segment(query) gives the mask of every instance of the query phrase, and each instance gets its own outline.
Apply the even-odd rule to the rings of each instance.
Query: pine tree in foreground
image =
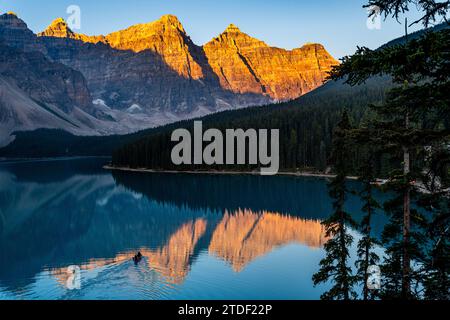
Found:
[[[370,138],[370,142],[379,147],[398,167],[389,174],[389,181],[386,185],[386,189],[393,198],[386,203],[384,208],[390,219],[383,233],[383,244],[386,250],[386,258],[383,265],[384,277],[382,297],[386,299],[403,298],[401,299],[422,298],[420,279],[424,279],[422,265],[426,259],[425,255],[429,240],[425,235],[426,225],[430,220],[430,212],[418,211],[416,205],[422,191],[420,188],[427,178],[428,158],[433,157],[434,151],[430,146],[444,146],[448,151],[450,132],[448,125],[450,93],[450,69],[450,31],[445,30],[438,32],[428,32],[421,38],[402,45],[393,46],[374,51],[360,47],[355,55],[343,59],[343,63],[333,71],[332,77],[336,79],[346,78],[347,83],[354,85],[362,83],[371,77],[383,74],[391,76],[396,87],[389,92],[386,101],[381,105],[371,107],[377,115],[366,130],[365,135]],[[431,150],[429,155],[425,156],[425,150]],[[426,190],[437,195],[435,190]],[[450,224],[448,218],[444,225]]]
[[[423,187],[425,192],[421,193],[418,205],[425,210],[430,213],[431,216],[427,224],[425,232],[429,244],[425,249],[426,253],[422,262],[422,267],[421,271],[423,279],[424,294],[424,298],[428,300],[450,300],[450,193],[450,181],[449,177],[450,159],[449,140],[447,143],[428,148],[427,153],[432,156],[426,158],[427,168],[423,176]]]
[[[363,300],[373,300],[376,296],[375,292],[369,290],[368,284],[369,276],[368,271],[370,266],[378,264],[380,260],[379,256],[375,253],[375,246],[379,243],[372,233],[372,220],[377,211],[380,207],[379,203],[375,200],[374,195],[376,179],[374,173],[373,157],[371,155],[365,164],[361,169],[361,175],[359,179],[363,186],[362,190],[358,193],[363,203],[362,211],[365,213],[359,225],[359,229],[362,235],[362,237],[358,243],[358,248],[357,253],[358,259],[356,262],[358,283],[361,283],[363,288]]]
[[[350,256],[349,249],[353,242],[353,237],[349,232],[349,227],[356,225],[351,216],[344,208],[346,197],[348,193],[346,183],[347,173],[346,153],[350,149],[346,137],[347,131],[351,129],[348,113],[345,111],[340,122],[337,127],[333,143],[333,149],[332,160],[336,173],[336,177],[329,183],[329,191],[330,195],[333,200],[333,213],[322,223],[326,230],[326,235],[329,239],[324,246],[326,254],[325,258],[320,261],[320,269],[317,273],[313,275],[313,282],[316,285],[330,281],[332,285],[331,289],[322,295],[320,299],[327,300],[347,300],[356,298],[356,294],[353,288],[356,280],[348,261]]]

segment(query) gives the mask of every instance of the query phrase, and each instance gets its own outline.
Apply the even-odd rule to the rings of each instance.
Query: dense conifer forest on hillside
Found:
[[[371,103],[379,103],[383,101],[386,88],[390,86],[390,79],[379,77],[357,87],[351,87],[340,81],[327,83],[322,87],[296,100],[272,105],[218,113],[201,118],[205,127],[226,128],[269,128],[280,128],[280,147],[281,167],[287,169],[312,167],[322,171],[326,166],[329,153],[333,129],[340,118],[343,109],[347,109],[356,125],[371,115],[366,107]],[[134,167],[149,167],[163,169],[171,169],[170,152],[173,145],[169,139],[174,129],[181,127],[191,128],[194,121],[188,120],[182,122],[143,131],[131,135],[100,137],[81,137],[72,135],[63,131],[43,129],[31,132],[17,132],[15,141],[0,151],[0,157],[44,157],[67,156],[109,156],[113,154],[113,164]],[[249,168],[234,168],[240,170],[246,170]]]
[[[354,87],[347,86],[340,82],[330,82],[321,88],[294,101],[286,103],[217,114],[202,119],[204,130],[211,128],[216,128],[222,131],[229,128],[254,129],[280,129],[280,166],[281,170],[306,169],[324,171],[327,166],[327,160],[330,154],[333,130],[340,119],[343,110],[347,110],[351,116],[352,121],[356,125],[367,120],[371,115],[367,107],[371,103],[381,103],[384,98],[384,93],[390,85],[390,79],[378,77],[360,86]],[[113,153],[113,165],[135,168],[202,170],[208,168],[205,166],[185,167],[173,166],[170,156],[175,143],[171,142],[171,136],[174,126],[169,126],[127,145]],[[241,170],[245,171],[257,168],[253,166],[240,166],[230,167],[226,169]],[[193,121],[186,121],[177,127],[183,127],[192,131]],[[219,166],[211,168],[207,169],[225,169]]]

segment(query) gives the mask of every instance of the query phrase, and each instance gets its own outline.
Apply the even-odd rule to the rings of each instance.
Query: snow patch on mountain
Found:
[[[142,113],[143,111],[143,110],[138,104],[134,104],[126,110],[128,111],[126,112],[134,114],[138,113]]]

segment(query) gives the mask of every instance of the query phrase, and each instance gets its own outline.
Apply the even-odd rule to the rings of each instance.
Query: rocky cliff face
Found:
[[[186,33],[181,23],[175,16],[167,15],[152,23],[135,25],[127,29],[104,36],[89,37],[72,32],[62,19],[55,20],[41,35],[51,56],[83,72],[91,83],[94,91],[105,91],[104,86],[94,84],[96,79],[89,75],[89,71],[101,74],[103,70],[110,70],[109,74],[105,74],[103,78],[109,77],[108,85],[116,81],[125,82],[140,82],[151,86],[158,83],[156,87],[150,88],[153,98],[145,97],[145,94],[123,97],[121,92],[107,92],[126,105],[132,103],[140,105],[148,109],[161,109],[178,113],[191,112],[199,108],[205,108],[211,111],[223,108],[241,107],[274,101],[294,99],[316,88],[322,84],[328,72],[337,61],[331,57],[321,44],[309,44],[291,51],[270,47],[266,44],[240,31],[238,27],[231,25],[221,35],[202,47],[195,45]],[[56,38],[76,40],[79,47],[87,43],[98,43],[102,49],[106,47],[111,50],[101,58],[120,55],[125,56],[115,61],[111,60],[101,69],[93,67],[103,63],[95,60],[89,67],[83,60],[87,53],[60,56],[66,49]],[[117,79],[114,68],[118,63],[121,67],[121,74],[128,73],[126,79]],[[134,65],[139,65],[139,70],[134,70]],[[90,56],[88,60],[92,62],[94,57]],[[109,100],[103,94],[102,99]],[[91,51],[97,50],[90,46]],[[72,43],[71,47],[77,46]]]
[[[0,146],[7,144],[12,139],[8,136],[15,131],[23,131],[44,128],[53,128],[62,129],[77,134],[84,134],[95,135],[111,125],[106,119],[105,115],[93,105],[92,98],[87,86],[86,81],[82,74],[60,63],[49,61],[41,52],[35,51],[26,52],[0,43]]]
[[[100,43],[117,50],[138,53],[148,50],[156,54],[174,71],[181,77],[193,79],[200,79],[204,77],[202,68],[196,59],[199,54],[199,47],[196,46],[187,35],[181,23],[175,16],[168,15],[163,17],[159,20],[151,23],[134,25],[124,30],[112,33],[106,36],[89,36],[73,32],[62,18],[55,19],[49,27],[37,35],[40,37],[62,38],[76,40],[86,43],[91,43],[95,44]]]
[[[125,134],[147,126],[154,126],[149,117],[125,114],[93,104],[93,99],[86,80],[82,73],[64,64],[51,59],[43,42],[35,36],[18,17],[13,14],[0,15],[0,146],[4,146],[13,139],[10,135],[15,131],[24,131],[42,128],[61,129],[79,135],[103,135],[117,133]]]
[[[204,115],[216,111],[269,103],[273,100],[269,97],[251,92],[235,93],[220,85],[219,77],[214,73],[202,48],[194,44],[185,32],[183,27],[175,16],[165,16],[156,22],[137,25],[106,36],[90,37],[73,33],[62,20],[57,20],[40,35],[41,42],[45,44],[50,58],[65,64],[83,73],[94,97],[103,100],[107,105],[116,109],[125,110],[137,105],[146,113],[161,118],[168,115],[175,120]]]
[[[39,37],[48,37],[63,38],[67,38],[77,40],[88,43],[96,43],[104,41],[104,36],[88,36],[83,34],[79,34],[74,32],[69,28],[67,24],[63,18],[56,18],[46,30],[38,34]]]
[[[286,100],[296,98],[320,86],[333,65],[338,64],[320,44],[309,44],[291,51],[270,47],[263,42],[253,38],[240,31],[236,26],[230,25],[221,35],[205,45],[204,49],[209,62],[220,80],[221,86],[237,93],[249,92],[262,95],[266,95],[278,100]]]
[[[164,16],[156,22],[138,25],[104,36],[90,36],[73,32],[62,18],[57,19],[45,30],[37,35],[28,29],[27,25],[13,13],[0,15],[0,41],[25,53],[40,52],[49,61],[61,67],[49,70],[45,63],[37,62],[31,69],[48,80],[50,89],[44,86],[41,94],[46,103],[58,103],[64,111],[68,111],[71,105],[84,109],[97,120],[107,120],[115,124],[110,128],[103,128],[98,132],[119,133],[128,132],[176,121],[205,115],[212,112],[265,104],[276,101],[296,98],[320,86],[333,65],[337,63],[320,44],[310,44],[291,51],[274,48],[242,32],[232,24],[218,37],[203,46],[194,44],[177,18],[171,15]],[[18,64],[3,64],[4,72],[14,73],[14,68],[21,68]],[[40,89],[33,90],[34,83],[29,81],[26,91],[33,97]],[[87,100],[96,101],[95,107]],[[54,90],[57,86],[62,90]]]
[[[158,54],[168,67],[184,78],[197,80],[205,77],[201,63],[200,50],[191,40],[187,35],[181,23],[175,16],[168,15],[162,17],[160,20],[146,24],[135,25],[125,30],[112,33],[105,37],[104,42],[115,49],[122,50],[130,50],[137,53],[148,50]]]
[[[28,94],[33,99],[40,102],[59,106],[61,110],[67,113],[73,110],[76,106],[86,110],[92,105],[92,99],[83,75],[79,72],[69,68],[62,64],[49,61],[42,53],[34,51],[28,52],[23,52],[11,47],[0,45],[0,74],[14,81],[17,86]]]

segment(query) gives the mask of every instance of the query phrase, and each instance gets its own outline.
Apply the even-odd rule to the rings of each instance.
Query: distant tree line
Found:
[[[280,168],[285,171],[300,170],[313,170],[322,171],[326,170],[332,146],[333,131],[341,117],[342,111],[346,109],[355,125],[370,119],[371,113],[366,106],[370,103],[380,103],[384,100],[386,88],[390,86],[390,80],[385,77],[378,77],[362,85],[354,88],[344,85],[341,81],[328,83],[322,88],[295,101],[263,107],[258,107],[237,111],[221,113],[202,119],[204,130],[215,127],[225,133],[225,129],[280,129]],[[114,165],[135,168],[148,168],[158,170],[230,170],[245,171],[258,169],[257,166],[243,165],[230,166],[220,165],[213,166],[201,165],[175,166],[171,160],[171,150],[177,144],[171,141],[171,135],[174,128],[183,127],[193,132],[193,121],[186,121],[177,125],[144,137],[139,140],[124,146],[114,152],[112,161]],[[378,162],[378,169],[387,173],[386,163]],[[359,155],[355,153],[354,162],[359,162]]]

